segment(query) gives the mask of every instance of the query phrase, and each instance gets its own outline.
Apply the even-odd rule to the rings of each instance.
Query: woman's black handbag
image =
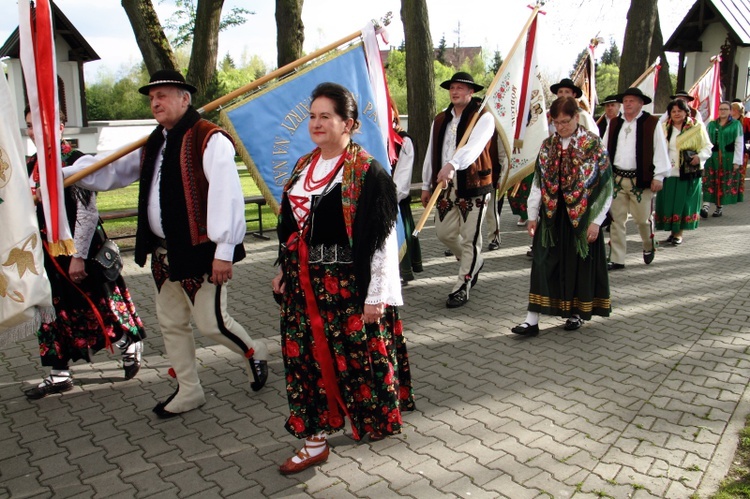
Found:
[[[100,221],[94,235],[95,244],[98,244],[98,248],[89,259],[95,269],[106,281],[110,282],[114,281],[120,276],[123,266],[119,248],[115,242],[107,237]]]
[[[679,175],[681,180],[692,180],[701,176],[700,162],[698,165],[694,165],[690,162],[698,153],[692,150],[682,150],[680,153]]]

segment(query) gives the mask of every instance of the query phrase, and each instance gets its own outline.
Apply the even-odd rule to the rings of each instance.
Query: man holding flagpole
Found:
[[[167,353],[178,382],[178,389],[166,400],[157,404],[153,410],[160,418],[170,418],[205,404],[205,397],[197,374],[195,343],[190,322],[191,318],[202,334],[248,359],[247,367],[253,390],[261,390],[267,379],[267,348],[263,341],[253,341],[242,326],[226,312],[227,284],[233,276],[232,264],[245,257],[243,242],[246,229],[243,195],[234,159],[235,149],[232,141],[223,129],[201,118],[191,103],[191,94],[197,90],[176,70],[159,70],[152,75],[149,83],[138,90],[149,97],[152,113],[159,124],[143,147],[84,178],[78,184],[93,190],[106,190],[123,187],[140,179],[135,256],[136,263],[144,267],[149,253],[156,287],[156,310]],[[65,171],[66,176],[81,171],[99,158],[85,156]]]
[[[450,92],[451,103],[445,111],[438,114],[433,122],[423,167],[422,204],[426,206],[435,187],[442,182],[444,188],[437,201],[436,233],[439,240],[449,248],[459,261],[458,277],[446,302],[448,308],[459,308],[468,302],[470,289],[475,286],[483,263],[482,250],[482,226],[493,186],[492,179],[492,168],[497,159],[497,140],[493,140],[495,129],[493,116],[481,108],[481,100],[473,97],[474,92],[482,90],[483,86],[475,83],[473,77],[465,72],[458,72],[449,80],[442,82],[440,86]],[[469,133],[468,139],[463,147],[456,149],[464,133]],[[467,130],[469,123],[475,115],[479,116],[472,130]]]

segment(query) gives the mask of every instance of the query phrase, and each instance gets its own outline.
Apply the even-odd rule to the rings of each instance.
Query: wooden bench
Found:
[[[244,204],[255,204],[257,207],[257,216],[252,216],[246,219],[246,223],[254,222],[258,222],[259,226],[258,230],[250,233],[255,237],[267,240],[270,238],[264,234],[262,214],[262,206],[267,205],[266,201],[261,195],[257,196],[244,196]],[[103,221],[123,219],[137,216],[137,209],[132,208],[128,209],[116,210],[100,212],[100,217]],[[135,237],[135,233],[131,234],[125,234],[112,237],[110,239],[125,239]]]

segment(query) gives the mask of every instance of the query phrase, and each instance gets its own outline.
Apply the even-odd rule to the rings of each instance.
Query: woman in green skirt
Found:
[[[664,242],[679,246],[683,241],[683,231],[696,229],[698,225],[702,191],[701,174],[704,162],[711,157],[712,146],[704,125],[690,117],[688,105],[684,100],[677,99],[670,102],[667,107],[668,119],[664,124],[670,160],[672,168],[664,183],[663,189],[656,198],[656,229],[670,231],[670,235]]]
[[[533,238],[533,256],[531,272],[528,311],[525,321],[511,330],[518,335],[536,335],[539,331],[539,313],[568,318],[564,325],[565,330],[576,330],[593,315],[608,316],[611,310],[608,275],[604,242],[600,227],[611,204],[612,196],[612,170],[607,152],[598,136],[578,125],[578,105],[574,98],[567,97],[554,100],[550,112],[557,132],[543,142],[538,158],[528,204],[529,219],[526,230]]]
[[[741,176],[740,164],[742,166],[744,150],[742,125],[740,121],[732,119],[730,112],[730,103],[725,101],[719,105],[719,117],[708,124],[707,129],[709,138],[713,144],[713,152],[711,157],[706,161],[703,182],[703,206],[700,212],[702,218],[708,218],[709,203],[716,203],[716,210],[711,216],[718,217],[723,215],[723,206],[734,204],[743,201],[744,195],[744,180]]]

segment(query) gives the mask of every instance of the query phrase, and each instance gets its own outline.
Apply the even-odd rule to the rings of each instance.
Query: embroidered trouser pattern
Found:
[[[452,294],[463,287],[469,295],[470,281],[483,265],[483,258],[481,254],[482,242],[482,224],[487,210],[490,194],[468,198],[457,198],[453,187],[449,186],[442,194],[438,202],[438,215],[435,221],[436,233],[439,240],[448,247],[459,260],[459,269],[457,279],[452,289]]]
[[[610,230],[610,243],[611,247],[610,262],[624,264],[627,251],[626,230],[626,223],[630,212],[638,228],[644,252],[653,250],[652,231],[652,202],[653,192],[649,189],[643,189],[636,187],[634,178],[625,178],[615,174],[614,179],[615,190],[611,207],[612,222]]]
[[[227,290],[226,285],[214,285],[208,281],[208,275],[204,277],[198,288],[190,287],[190,296],[184,288],[183,283],[164,280],[160,287],[155,285],[155,297],[157,318],[160,326],[167,355],[177,377],[179,387],[177,393],[165,407],[169,412],[180,413],[193,409],[203,404],[205,399],[197,372],[195,340],[190,322],[191,318],[202,335],[226,347],[244,358],[252,348],[255,360],[267,360],[267,347],[263,341],[253,341],[244,328],[231,317],[226,310]],[[160,272],[168,271],[168,262],[165,251],[160,249],[153,255],[154,261],[163,263],[159,268]],[[249,379],[253,380],[249,362],[244,362]]]

